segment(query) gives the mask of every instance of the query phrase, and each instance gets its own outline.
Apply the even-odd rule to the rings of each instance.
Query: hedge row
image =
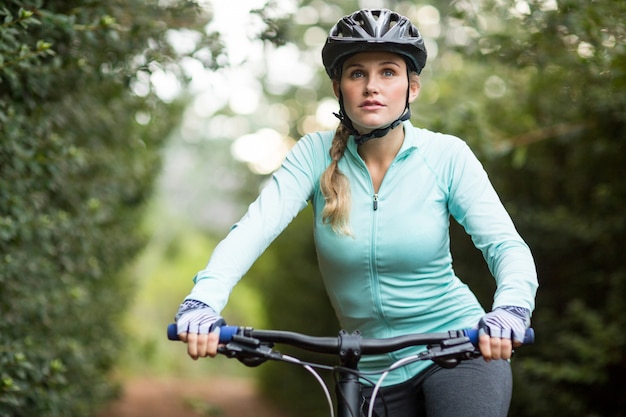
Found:
[[[59,2],[9,0],[0,10],[0,416],[90,416],[116,391],[107,377],[123,344],[118,322],[133,293],[132,279],[119,273],[145,243],[137,227],[160,164],[160,150],[166,135],[180,113],[180,105],[161,102],[145,80],[175,53],[166,41],[166,31],[174,25],[191,25],[198,16],[193,2],[180,2],[167,9],[139,0],[121,1],[78,0]]]

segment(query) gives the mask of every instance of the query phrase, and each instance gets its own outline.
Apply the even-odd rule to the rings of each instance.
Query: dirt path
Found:
[[[124,384],[123,396],[101,413],[99,417],[177,417],[181,416],[190,417],[289,417],[260,397],[251,381],[244,379],[222,379],[203,385],[201,380],[188,380],[168,378],[139,378],[128,381]]]

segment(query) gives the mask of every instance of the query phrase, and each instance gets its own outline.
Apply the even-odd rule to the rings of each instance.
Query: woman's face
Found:
[[[343,63],[341,80],[332,82],[335,94],[338,98],[341,92],[346,113],[359,133],[364,134],[381,127],[387,126],[402,115],[406,106],[408,83],[409,83],[406,64],[403,58],[393,53],[385,52],[366,52],[355,54]],[[419,91],[419,84],[413,82],[409,91],[409,103],[416,98]]]

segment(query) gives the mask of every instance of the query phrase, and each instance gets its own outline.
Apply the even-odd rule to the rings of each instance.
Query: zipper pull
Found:
[[[378,196],[379,195],[375,194],[373,196],[373,210],[376,211],[378,207]]]

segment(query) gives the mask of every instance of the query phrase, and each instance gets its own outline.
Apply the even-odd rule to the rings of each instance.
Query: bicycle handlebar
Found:
[[[299,333],[286,331],[258,330],[246,327],[223,325],[220,329],[219,343],[224,344],[229,343],[238,336],[251,337],[263,342],[283,343],[320,353],[336,353],[340,347],[341,341],[339,337],[325,337],[311,336]],[[468,337],[473,346],[478,347],[479,329],[463,329],[465,330],[436,333],[407,335],[383,339],[361,338],[359,342],[360,351],[364,354],[371,354],[386,353],[410,346],[436,344],[449,339],[463,336]],[[176,323],[171,323],[167,329],[168,340],[178,341],[178,337]],[[523,344],[532,344],[534,340],[534,330],[530,327],[526,331]]]
[[[339,378],[336,383],[338,417],[356,416],[361,405],[361,384],[359,380],[358,362],[363,355],[388,353],[410,346],[426,346],[425,350],[416,355],[408,356],[377,372],[381,374],[372,394],[372,400],[369,407],[368,417],[372,416],[377,392],[386,376],[393,370],[412,362],[422,360],[430,360],[444,368],[453,368],[462,361],[481,357],[478,349],[479,329],[474,329],[422,334],[413,334],[383,339],[363,338],[358,330],[349,335],[345,330],[341,330],[336,337],[318,337],[289,331],[259,330],[247,327],[221,325],[220,330],[218,352],[230,358],[236,358],[246,366],[257,366],[270,359],[299,364],[313,374],[323,387],[330,410],[330,415],[334,416],[332,398],[321,377],[313,368],[339,371]],[[289,345],[308,351],[334,355],[338,355],[340,367],[329,367],[319,363],[303,362],[296,358],[285,356],[272,348],[275,342]],[[168,326],[167,335],[170,340],[178,340],[177,327],[174,322]],[[524,344],[534,343],[534,332],[531,328],[526,331]]]

